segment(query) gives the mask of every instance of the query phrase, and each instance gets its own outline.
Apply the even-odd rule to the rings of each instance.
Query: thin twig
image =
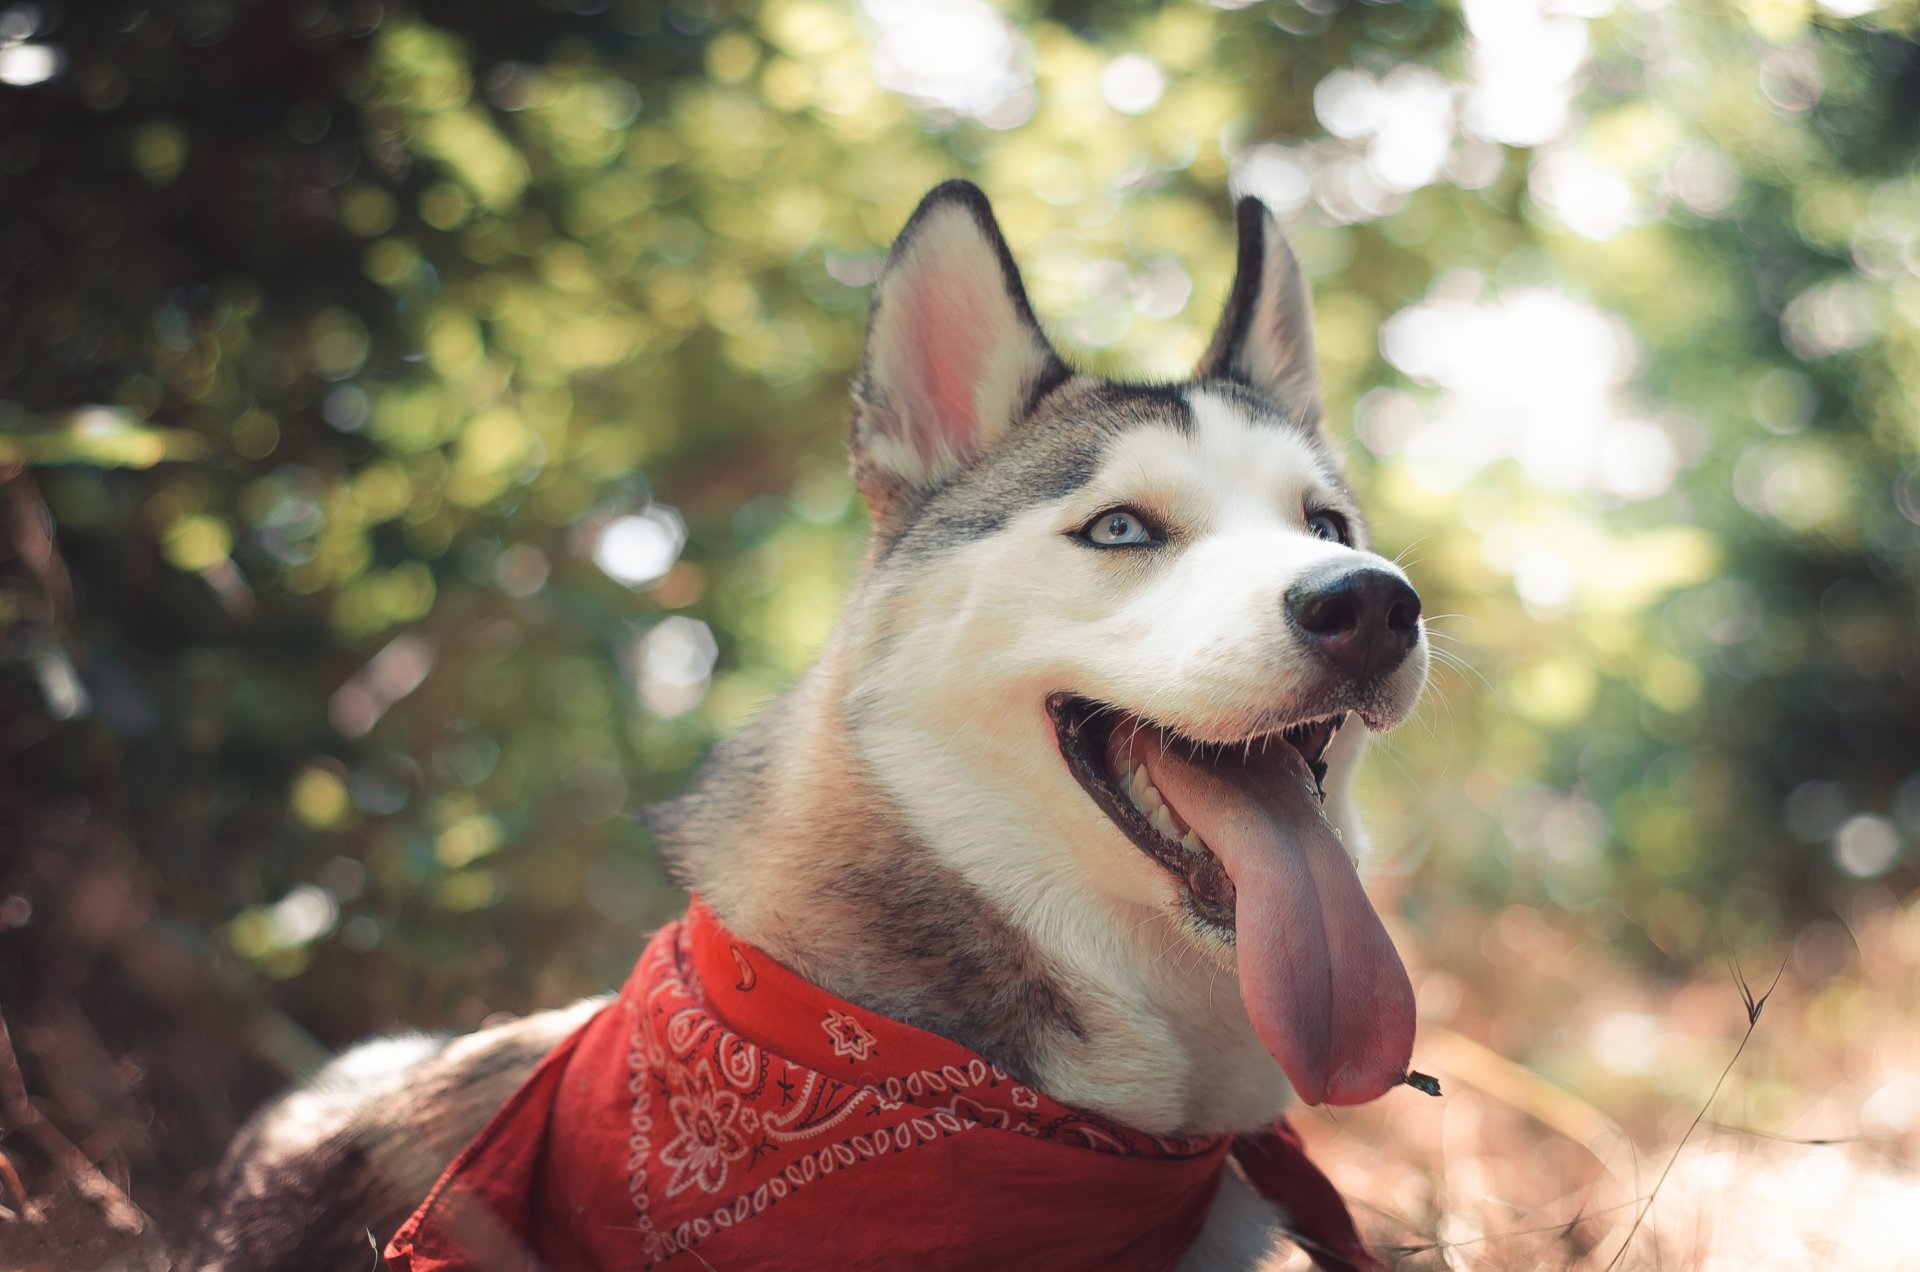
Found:
[[[1690,1137],[1703,1121],[1755,1031],[1763,1009],[1783,974],[1786,963],[1784,958],[1767,992],[1756,999],[1736,964],[1731,968],[1750,1022],[1746,1031],[1713,1087],[1708,1097],[1677,1144],[1620,1247],[1606,1266],[1605,1272],[1611,1272],[1625,1255],[1642,1226],[1663,1185]]]
[[[31,1210],[31,1203],[22,1181],[11,1159],[4,1151],[0,1149],[0,1183],[4,1183],[7,1194],[14,1204],[12,1208],[16,1213],[25,1214]]]
[[[61,1132],[32,1106],[4,1018],[0,1015],[0,1130],[25,1132],[68,1178],[74,1189],[98,1206],[108,1226],[121,1233],[136,1234],[144,1231],[151,1225],[145,1213]]]
[[[1612,1211],[1639,1204],[1651,1198],[1635,1198],[1608,1206],[1587,1210],[1582,1210],[1566,1220],[1542,1226],[1489,1233],[1456,1242],[1439,1240],[1417,1245],[1380,1245],[1372,1248],[1402,1256],[1458,1250],[1482,1244],[1527,1236],[1536,1236],[1551,1233],[1569,1233],[1581,1223]]]
[[[1890,1146],[1898,1143],[1897,1137],[1860,1134],[1822,1137],[1801,1137],[1744,1126],[1707,1120],[1704,1124],[1709,1130],[1720,1134],[1749,1137],[1799,1146],[1826,1147],[1851,1145]]]

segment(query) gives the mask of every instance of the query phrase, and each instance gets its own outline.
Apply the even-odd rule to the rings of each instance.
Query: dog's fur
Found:
[[[1056,690],[1122,706],[1205,742],[1237,741],[1343,709],[1382,729],[1404,717],[1425,683],[1426,642],[1376,683],[1340,683],[1315,661],[1282,611],[1292,581],[1335,562],[1399,571],[1367,550],[1364,524],[1322,430],[1305,282],[1271,215],[1254,199],[1239,204],[1240,258],[1225,318],[1190,383],[1127,385],[1072,372],[1043,337],[983,194],[957,181],[932,192],[900,236],[877,286],[851,432],[853,471],[874,520],[866,567],[817,666],[740,735],[718,747],[689,793],[657,814],[676,868],[738,934],[836,995],[958,1041],[1057,1098],[1151,1133],[1215,1133],[1263,1127],[1294,1100],[1287,1078],[1255,1036],[1237,991],[1230,940],[1183,907],[1181,881],[1132,845],[1068,774],[1041,704]],[[542,1053],[583,1020],[588,1003],[462,1038],[386,1040],[365,1045],[259,1116],[231,1151],[189,1267],[240,1270],[366,1267],[370,1235],[382,1242]],[[1188,1267],[1251,1267],[1274,1243],[1276,1215],[1230,1176]],[[1146,555],[1093,551],[1073,532],[1116,506],[1149,510],[1168,530],[1165,548]],[[1349,726],[1328,753],[1328,812],[1352,852],[1363,843],[1347,795],[1365,733]],[[1317,539],[1304,522],[1315,510],[1332,510],[1352,528],[1352,546]]]

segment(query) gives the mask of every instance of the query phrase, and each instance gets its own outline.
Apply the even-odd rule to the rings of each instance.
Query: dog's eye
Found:
[[[1306,523],[1308,530],[1320,540],[1348,545],[1349,541],[1347,522],[1340,514],[1331,512],[1321,512],[1309,516]]]
[[[1138,514],[1121,508],[1103,512],[1091,520],[1080,532],[1080,537],[1090,544],[1100,547],[1120,547],[1146,545],[1158,542],[1158,537]]]

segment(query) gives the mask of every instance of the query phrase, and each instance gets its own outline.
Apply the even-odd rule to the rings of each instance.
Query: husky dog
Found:
[[[874,526],[865,565],[836,630],[813,669],[740,735],[718,747],[688,794],[655,814],[677,872],[739,936],[836,996],[961,1043],[1055,1099],[1156,1135],[1234,1133],[1268,1125],[1295,1103],[1356,1103],[1382,1094],[1406,1074],[1415,1011],[1407,976],[1355,874],[1362,839],[1348,793],[1367,735],[1401,722],[1424,688],[1428,655],[1418,596],[1398,568],[1377,554],[1322,425],[1306,284],[1272,214],[1255,198],[1239,202],[1237,272],[1218,332],[1187,383],[1118,383],[1073,371],[1043,336],[984,194],[958,180],[932,190],[901,233],[878,280],[854,400],[850,458]],[[387,1039],[361,1047],[256,1119],[228,1156],[190,1266],[226,1270],[361,1267],[531,1067],[595,1008],[591,1002],[464,1037]],[[1251,1268],[1278,1240],[1277,1214],[1229,1173],[1186,1267]]]

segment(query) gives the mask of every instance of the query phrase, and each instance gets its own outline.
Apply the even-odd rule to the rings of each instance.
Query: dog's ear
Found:
[[[1258,390],[1289,416],[1317,427],[1321,413],[1313,344],[1311,302],[1304,275],[1275,218],[1258,197],[1242,197],[1237,204],[1238,250],[1235,277],[1220,325],[1196,369],[1195,379],[1226,379]]]
[[[984,194],[972,183],[956,180],[939,185],[925,197],[896,240],[876,284],[869,317],[863,365],[855,386],[851,449],[854,475],[879,524],[885,524],[919,493],[939,487],[989,451],[1021,417],[1039,390],[1068,373],[1035,322],[1019,275]]]

